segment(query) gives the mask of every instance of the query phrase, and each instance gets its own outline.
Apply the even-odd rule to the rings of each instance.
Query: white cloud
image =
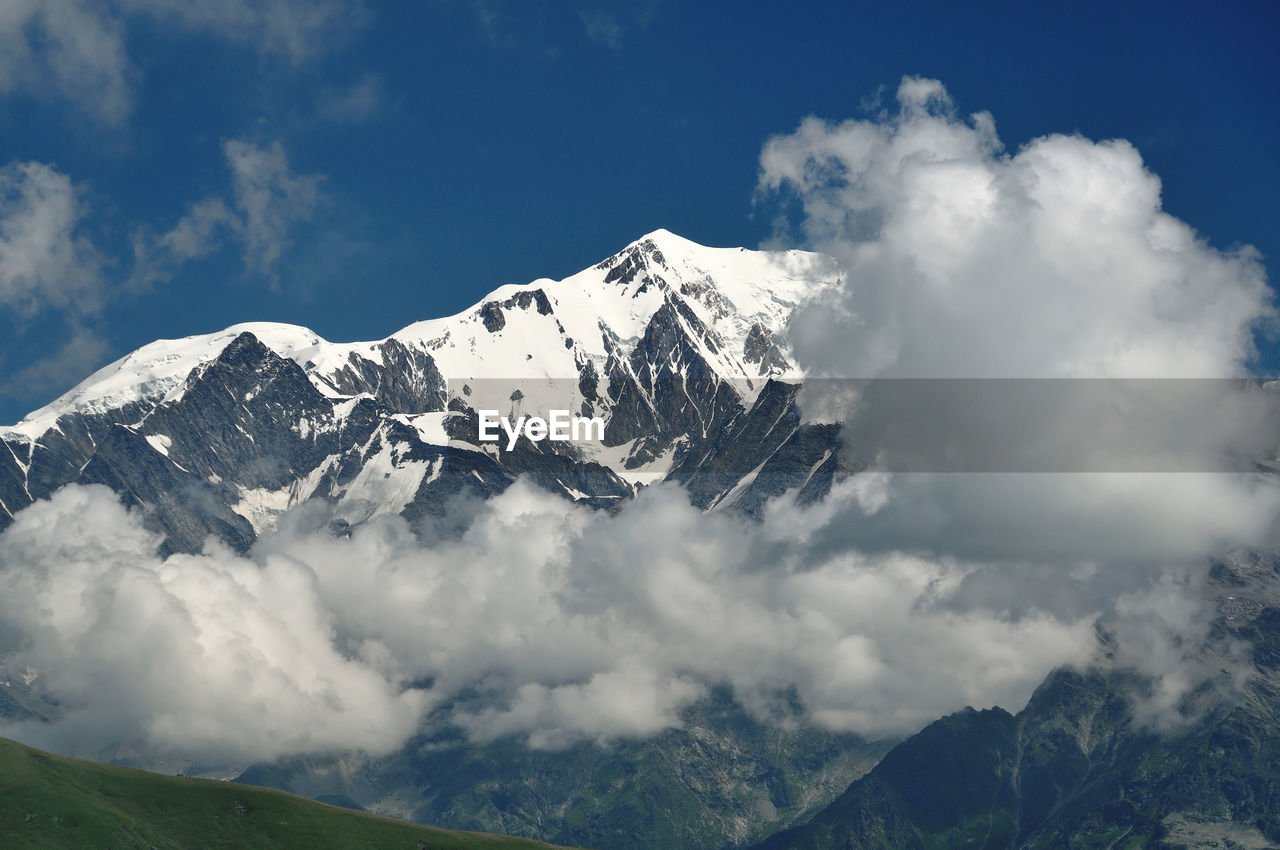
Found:
[[[139,18],[186,32],[209,35],[243,45],[263,53],[282,55],[298,64],[339,44],[363,20],[363,5],[349,0],[94,0],[8,0],[0,6],[0,93],[21,92],[43,97],[56,96],[105,124],[119,125],[133,110],[135,84],[141,75],[128,53],[128,29]]]
[[[225,227],[235,231],[240,229],[241,223],[228,209],[223,201],[217,198],[208,198],[191,206],[188,212],[173,229],[160,238],[158,246],[171,254],[177,261],[182,262],[203,256],[216,249],[220,241],[220,229]]]
[[[224,761],[343,749],[390,750],[418,730],[453,723],[478,743],[512,735],[538,748],[649,735],[681,724],[681,711],[716,683],[728,683],[744,706],[768,721],[786,717],[796,696],[816,724],[875,736],[903,734],[964,705],[1019,708],[1050,669],[1087,663],[1096,654],[1095,627],[1101,617],[1121,645],[1116,657],[1154,677],[1148,715],[1160,716],[1215,669],[1178,663],[1208,622],[1200,595],[1170,593],[1208,539],[1245,543],[1253,530],[1231,512],[1263,512],[1230,500],[1209,520],[1177,516],[1199,530],[1111,563],[1083,536],[1078,557],[1037,564],[1020,558],[1033,544],[1015,542],[1002,558],[980,559],[1001,547],[962,541],[951,554],[931,552],[927,527],[920,546],[889,547],[870,523],[887,512],[911,513],[911,501],[872,492],[855,478],[814,509],[779,500],[759,523],[691,508],[677,487],[653,487],[615,516],[580,508],[521,482],[481,506],[461,537],[421,542],[401,518],[382,517],[339,539],[327,532],[327,506],[312,502],[291,513],[244,558],[213,544],[202,555],[155,558],[156,539],[104,489],[71,487],[19,514],[0,542],[0,645],[40,676],[36,686],[69,712],[53,724],[10,727],[4,733],[56,748],[100,755],[119,751]],[[1009,529],[1026,537],[1043,532],[1013,517]],[[1135,497],[1168,520],[1168,509],[1142,492]],[[1150,528],[1128,531],[1133,548]],[[1080,533],[1068,516],[1062,535]]]
[[[139,287],[170,278],[185,263],[220,249],[229,237],[242,245],[245,269],[274,280],[276,263],[290,245],[289,232],[294,225],[311,218],[324,197],[320,190],[322,175],[297,175],[291,172],[283,145],[278,140],[265,147],[245,140],[228,140],[222,146],[231,178],[232,204],[214,196],[193,204],[173,228],[158,237],[144,228],[136,232],[133,239],[134,261],[131,284]]]
[[[241,216],[241,236],[245,245],[245,263],[248,268],[263,273],[269,273],[289,243],[287,236],[290,225],[311,218],[320,199],[319,185],[322,179],[319,175],[292,175],[283,146],[278,140],[265,148],[240,140],[231,140],[224,143],[224,152],[231,172],[235,205]]]
[[[102,488],[70,488],[22,513],[0,538],[0,606],[15,661],[39,672],[38,687],[70,712],[51,726],[8,729],[28,740],[83,752],[129,746],[145,752],[224,760],[348,748],[386,750],[404,741],[434,706],[433,723],[454,722],[478,742],[515,734],[537,748],[650,734],[680,724],[680,711],[715,682],[729,682],[746,706],[771,717],[781,693],[795,691],[818,723],[873,734],[901,733],[964,704],[1019,703],[1050,668],[1090,656],[1094,611],[1071,617],[948,606],[949,597],[975,567],[900,555],[824,554],[785,530],[795,517],[760,528],[731,517],[701,515],[674,488],[651,491],[617,517],[581,509],[520,483],[484,506],[462,538],[424,547],[400,519],[376,520],[342,540],[323,532],[323,505],[298,510],[246,560],[215,545],[200,556],[154,557],[155,539]],[[453,702],[469,691],[487,698]]]
[[[1228,381],[1111,384],[1089,378],[1220,379],[1242,376],[1253,353],[1253,331],[1274,315],[1273,294],[1253,248],[1219,251],[1161,208],[1159,180],[1127,141],[1052,135],[1034,139],[1016,153],[1005,152],[989,113],[960,117],[943,84],[907,76],[898,89],[898,111],[836,123],[808,117],[794,132],[770,139],[760,155],[759,195],[798,203],[795,234],[810,247],[835,255],[847,271],[844,286],[796,313],[789,330],[799,363],[810,375],[862,379],[976,378],[1083,379],[1069,384],[1032,380],[1021,401],[1039,400],[1034,409],[986,404],[1006,382],[880,383],[867,392],[852,391],[850,381],[810,381],[802,401],[808,415],[847,422],[848,451],[880,468],[923,470],[891,477],[882,508],[871,517],[850,509],[828,544],[869,552],[916,551],[977,561],[1060,565],[1064,570],[1091,560],[1113,575],[1165,565],[1185,568],[1234,541],[1239,545],[1274,546],[1280,498],[1273,481],[1255,476],[1203,473],[1234,450],[1252,458],[1273,449],[1274,405],[1258,404]],[[933,466],[894,465],[914,454],[945,462],[956,447],[997,461],[979,470],[1015,470],[1014,474],[954,474]],[[898,417],[918,403],[944,412],[923,424]],[[909,388],[917,385],[956,394],[949,408]],[[902,386],[908,403],[877,410],[876,403]],[[948,443],[964,425],[967,442]]]
[[[506,735],[523,736],[532,749],[559,749],[584,738],[592,739],[601,745],[621,736],[644,737],[681,725],[679,710],[706,694],[706,688],[691,677],[658,673],[637,659],[622,657],[614,669],[592,674],[587,681],[548,686],[534,681],[519,685],[505,708],[486,707],[473,713],[457,715],[456,722],[477,742],[488,742]]]
[[[42,96],[57,96],[69,101],[80,109],[109,123],[117,123],[132,110],[131,79],[136,73],[126,54],[123,23],[102,5],[74,0],[10,0],[0,5],[0,93],[27,92]]]
[[[23,316],[29,316],[48,306],[89,314],[99,308],[102,258],[79,229],[86,210],[68,176],[45,164],[15,161],[0,169],[0,302]]]
[[[285,55],[295,62],[300,62],[326,51],[342,41],[362,24],[365,14],[362,3],[349,0],[116,0],[126,14],[146,15],[160,22],[197,32],[207,32],[232,41],[242,43],[261,51]]]
[[[255,565],[215,545],[202,556],[173,557],[163,562],[153,554],[158,541],[103,488],[70,487],[24,511],[0,539],[0,601],[5,632],[19,640],[23,662],[39,673],[39,688],[60,700],[64,717],[54,728],[33,726],[19,732],[32,739],[94,754],[110,746],[228,761],[334,748],[362,748],[377,752],[395,747],[412,731],[425,706],[422,693],[401,690],[369,666],[340,654],[333,644],[331,619],[318,603],[314,576],[306,567],[280,557]]]
[[[1204,572],[1181,576],[1167,575],[1143,594],[1123,595],[1115,601],[1114,613],[1103,620],[1116,667],[1136,671],[1141,677],[1130,685],[1136,721],[1159,731],[1176,729],[1238,699],[1255,670],[1248,660],[1247,646],[1220,633],[1213,623],[1218,611],[1201,603],[1206,596]]]
[[[791,331],[798,355],[815,374],[843,377],[1217,378],[1240,375],[1253,350],[1251,331],[1274,311],[1258,254],[1249,247],[1223,253],[1212,248],[1186,224],[1161,211],[1159,178],[1146,169],[1137,150],[1125,140],[1094,142],[1078,136],[1052,135],[1034,139],[1015,154],[1005,153],[988,112],[961,119],[941,82],[907,77],[898,89],[899,111],[880,119],[830,122],[808,117],[793,133],[772,138],[761,152],[759,190],[798,200],[800,235],[809,246],[836,256],[847,266],[848,284],[830,299],[798,312]]]

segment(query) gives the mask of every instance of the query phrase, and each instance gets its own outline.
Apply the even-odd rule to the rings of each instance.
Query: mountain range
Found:
[[[810,497],[825,492],[837,470],[835,428],[802,424],[792,408],[800,374],[791,362],[783,333],[793,306],[840,282],[837,264],[817,254],[706,248],[659,230],[605,261],[567,279],[501,287],[477,305],[450,318],[418,322],[376,343],[329,343],[304,327],[250,323],[208,335],[151,343],[95,373],[65,395],[0,433],[0,528],[19,510],[70,482],[106,484],[133,504],[150,506],[169,551],[196,552],[210,533],[243,550],[290,508],[315,497],[333,504],[333,523],[352,526],[389,512],[413,518],[440,512],[446,499],[462,494],[493,495],[522,474],[552,493],[602,508],[634,496],[639,486],[668,478],[684,482],[699,506],[758,506],[769,497],[799,484]],[[488,409],[516,418],[561,409],[606,421],[605,439],[592,445],[520,441],[513,452],[479,441],[477,411]]]

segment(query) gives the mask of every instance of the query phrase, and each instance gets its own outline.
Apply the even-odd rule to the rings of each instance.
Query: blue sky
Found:
[[[711,245],[756,245],[771,236],[778,201],[754,197],[762,145],[810,115],[839,120],[873,114],[907,73],[944,82],[961,113],[989,110],[1008,150],[1053,131],[1131,140],[1163,183],[1165,208],[1221,248],[1252,243],[1274,267],[1280,162],[1273,149],[1280,134],[1280,7],[1273,3],[988,4],[983,15],[955,4],[813,4],[566,0],[427,0],[423,2],[72,0],[60,5],[11,0],[0,14],[0,421],[13,422],[113,358],[153,339],[212,331],[245,320],[303,323],[331,340],[379,338],[414,320],[456,312],[499,284],[572,274],[658,226]],[[1265,339],[1260,370],[1277,371],[1280,357]]]

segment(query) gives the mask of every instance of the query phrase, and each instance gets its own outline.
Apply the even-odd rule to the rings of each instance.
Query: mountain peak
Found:
[[[181,385],[193,368],[216,357],[233,341],[247,333],[277,354],[303,362],[304,353],[326,344],[324,340],[308,328],[279,322],[249,322],[235,325],[219,331],[173,339],[160,339],[143,346],[94,372],[65,394],[24,417],[17,425],[1,430],[30,439],[36,439],[56,425],[58,418],[67,413],[99,414],[122,408],[129,404],[159,397]]]
[[[705,258],[720,252],[743,252],[748,249],[737,247],[729,248],[708,246],[694,241],[663,228],[659,228],[638,238],[605,262],[607,263],[619,257],[633,255],[653,260],[658,266],[667,267],[670,262],[692,262],[696,264],[701,258]]]
[[[630,245],[636,245],[646,242],[651,242],[661,249],[665,249],[673,253],[681,253],[689,251],[697,252],[711,250],[717,250],[715,247],[696,242],[664,228],[658,228],[642,236]]]

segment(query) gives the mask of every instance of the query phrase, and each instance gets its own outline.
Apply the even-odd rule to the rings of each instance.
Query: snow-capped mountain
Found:
[[[735,505],[750,512],[776,491],[799,486],[822,493],[835,473],[834,426],[802,426],[793,404],[800,376],[783,333],[795,306],[840,283],[837,263],[818,254],[704,247],[659,229],[603,262],[568,278],[502,286],[472,308],[450,317],[417,322],[378,342],[332,343],[303,327],[271,323],[241,324],[216,333],[151,343],[96,372],[65,395],[0,433],[0,528],[20,509],[70,481],[107,484],[129,501],[148,504],[172,551],[196,550],[210,532],[241,548],[273,525],[280,512],[316,496],[330,502],[336,525],[353,525],[385,512],[415,517],[440,512],[446,499],[462,491],[490,496],[522,474],[561,496],[605,507],[631,497],[639,486],[669,477],[683,482],[702,507]],[[515,447],[479,440],[478,411],[489,409],[516,418],[564,410],[605,421],[605,439],[579,443],[518,441]]]

